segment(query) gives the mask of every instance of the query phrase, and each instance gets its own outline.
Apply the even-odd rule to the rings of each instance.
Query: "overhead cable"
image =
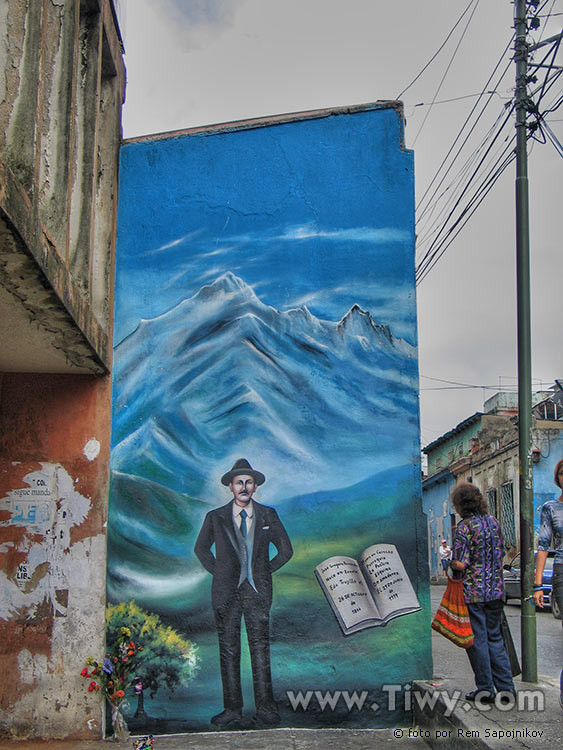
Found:
[[[395,98],[397,100],[401,99],[405,92],[409,90],[414,84],[423,74],[440,53],[447,43],[455,30],[476,0],[470,0],[468,5],[450,31],[442,44],[436,52],[413,80]]]
[[[512,42],[514,37],[512,36],[501,55],[491,74],[485,84],[478,99],[473,106],[457,135],[440,165],[434,177],[429,184],[420,200],[416,208],[417,218],[427,196],[433,185],[447,161],[456,145],[462,136],[470,120],[478,106],[485,92],[490,95],[486,102],[471,129],[467,135],[464,142],[453,158],[452,164],[459,155],[465,144],[477,125],[491,99],[491,93],[488,89],[491,82],[502,62]],[[429,199],[431,200],[436,196],[436,191],[440,188],[452,165],[447,169],[436,189]],[[509,62],[500,77],[497,84],[494,88],[495,93],[510,66]]]
[[[434,220],[434,226],[439,219],[441,215],[447,211],[448,203],[454,199],[454,188],[456,184],[460,184],[484,147],[493,135],[501,120],[506,121],[506,111],[503,110],[482,141],[466,161],[464,165],[458,173],[442,191],[438,196],[437,192],[442,185],[446,177],[460,156],[465,144],[460,147],[447,170],[440,181],[431,197],[434,202],[428,203],[422,211],[417,210],[417,232],[419,239],[419,246],[424,244],[425,238],[424,231],[430,222],[441,199],[449,192],[451,197],[444,205],[437,216]],[[475,128],[476,122],[467,136],[468,139]],[[432,224],[428,230],[428,234],[432,233],[433,229]],[[484,108],[478,117],[482,117]],[[501,128],[505,125],[502,123]]]
[[[428,250],[417,266],[417,274],[420,275],[426,268],[429,263],[439,252],[440,246],[436,247],[437,244],[447,227],[447,223],[451,218],[476,177],[480,169],[500,135],[504,127],[510,118],[511,113],[508,113],[500,128],[492,138],[485,152],[482,156],[476,168],[474,169],[460,195],[457,199],[446,220],[441,227]],[[450,228],[447,233],[451,232]]]
[[[484,177],[480,176],[479,171],[484,166],[485,157],[481,158],[477,169],[473,171],[443,223],[439,224],[442,215],[446,209],[444,205],[436,217],[434,216],[438,201],[454,187],[456,181],[460,181],[467,171],[467,167],[480,151],[498,123],[498,119],[483,142],[473,154],[459,173],[457,178],[436,197],[438,191],[463,150],[465,143],[460,147],[423,210],[419,211],[421,205],[460,137],[476,106],[477,102],[424,195],[417,207],[418,248],[426,244],[430,245],[417,265],[416,272],[417,283],[421,282],[438,261],[456,237],[504,171],[515,158],[514,151],[509,152],[515,139],[513,137]],[[554,132],[545,121],[545,115],[557,109],[563,102],[563,97],[558,97],[544,113],[539,112],[539,104],[563,71],[554,65],[555,57],[561,40],[560,36],[554,40],[553,46],[535,68],[547,67],[547,71],[540,86],[529,97],[531,115],[536,118],[535,127],[530,128],[529,137],[551,142],[559,154],[563,157],[563,147]],[[512,107],[497,133],[491,140],[485,156],[490,152],[491,148],[505,127],[512,114]],[[469,192],[470,185],[478,181],[480,182],[467,199],[467,204],[462,207],[461,202]],[[431,223],[425,236],[420,233],[420,227],[425,228],[428,224],[428,219],[423,225],[422,221],[428,213]],[[548,66],[543,65],[548,58],[552,59]],[[537,102],[531,98],[539,92]],[[450,197],[445,205],[452,202],[454,197]],[[477,120],[471,129],[470,134],[474,131]],[[501,78],[506,74],[507,66]],[[510,45],[512,38],[501,59]],[[436,231],[434,238],[430,239]]]
[[[463,40],[479,4],[479,0],[477,1],[460,37],[449,62],[434,95],[434,99],[426,113],[425,116],[415,137],[412,145],[414,146],[429,116],[433,106],[433,104],[447,76]]]

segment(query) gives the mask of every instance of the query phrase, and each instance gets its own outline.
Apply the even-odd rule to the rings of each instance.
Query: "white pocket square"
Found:
[[[269,526],[263,526],[262,528],[263,530],[267,530],[271,527]]]

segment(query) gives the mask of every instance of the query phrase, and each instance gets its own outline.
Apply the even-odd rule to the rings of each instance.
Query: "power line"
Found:
[[[422,236],[419,231],[418,248],[429,245],[417,266],[416,272],[418,285],[440,259],[504,171],[515,158],[514,151],[508,153],[515,139],[513,137],[484,177],[479,176],[479,171],[483,166],[487,155],[512,116],[513,106],[496,134],[492,135],[499,122],[499,118],[482,143],[473,153],[455,179],[437,196],[438,191],[463,150],[465,143],[460,147],[422,211],[418,210],[424,202],[429,191],[448,159],[477,106],[477,101],[443,161],[417,207],[417,231],[423,225],[422,220],[427,216],[433,222],[429,227],[426,235]],[[552,106],[543,113],[539,113],[539,104],[552,87],[563,70],[555,68],[554,62],[561,38],[559,37],[540,63],[535,66],[538,71],[542,66],[547,68],[543,81],[529,97],[531,114],[536,118],[535,127],[531,127],[527,137],[540,139],[534,134],[537,130],[545,142],[550,141],[562,157],[563,147],[544,117],[559,107],[563,102],[563,96],[556,99]],[[452,189],[456,183],[461,184],[469,168],[489,138],[491,143],[456,199]],[[461,202],[468,193],[471,186],[476,180],[480,180],[465,206],[461,207]],[[449,192],[449,197],[437,216],[433,218],[439,201]],[[453,206],[442,224],[439,225],[442,215],[453,201]],[[484,111],[484,107],[465,140],[472,134]],[[499,66],[500,60],[485,87],[487,87]],[[452,225],[450,223],[459,208],[459,214]],[[531,98],[540,91],[535,104]],[[507,67],[498,82],[496,89],[506,73]],[[550,65],[543,65],[550,56],[551,60]],[[512,40],[501,56],[502,60]],[[546,17],[546,21],[552,15],[551,11]]]
[[[501,123],[500,118],[484,140],[466,162],[455,179],[439,198],[447,192],[451,192],[455,182],[459,183],[462,187],[461,198],[469,187],[471,182],[489,155],[496,141],[504,131],[509,120],[509,115],[505,115],[504,119]],[[466,176],[479,158],[481,159],[473,173],[466,180]],[[446,203],[434,223],[435,224],[441,219],[441,215],[448,208]],[[435,229],[431,226],[427,233],[428,239],[433,233]],[[423,245],[427,237],[421,237],[419,243]],[[449,202],[453,202],[457,196],[452,195]],[[440,229],[443,230],[443,224],[440,220]],[[502,145],[500,147],[505,151],[507,147]],[[434,211],[435,205],[430,210]],[[488,143],[487,149],[483,152]],[[424,257],[421,262],[425,261]]]
[[[404,93],[409,90],[422,75],[436,58],[445,46],[456,29],[475,1],[476,0],[471,0],[468,5],[450,31],[442,44],[436,52],[426,64],[415,78],[407,85],[395,99],[400,100]]]
[[[436,226],[439,222],[443,214],[448,210],[448,206],[455,198],[454,189],[456,184],[461,185],[465,177],[477,159],[480,153],[487,143],[493,136],[497,128],[504,118],[504,121],[500,127],[503,128],[507,121],[505,112],[501,112],[496,121],[485,136],[481,143],[467,160],[458,174],[442,192],[440,195],[436,196],[436,192],[441,186],[447,174],[452,168],[461,153],[463,145],[459,150],[446,173],[435,190],[433,196],[434,202],[428,204],[424,210],[417,215],[418,245],[419,249],[423,246],[436,230]],[[434,223],[430,225],[430,222],[440,201],[449,191],[450,197],[443,206],[438,214],[434,219]],[[423,257],[420,262],[424,261],[426,256]]]
[[[516,157],[512,152],[502,165],[497,171],[489,180],[485,190],[478,196],[478,200],[473,199],[473,206],[470,204],[465,208],[444,239],[432,255],[431,262],[417,274],[417,284],[419,284],[436,264],[461,231],[487,195],[503,172]],[[459,223],[460,225],[453,235],[453,231]],[[465,220],[460,224],[460,223],[465,216]]]
[[[447,76],[463,40],[479,4],[479,0],[475,4],[472,12],[467,22],[459,40],[456,46],[446,69],[442,77],[435,93],[433,101],[430,106],[416,135],[413,142],[413,148],[429,116],[436,98]]]
[[[460,214],[452,226],[447,225],[464,197],[469,190],[487,156],[501,133],[511,113],[508,113],[501,127],[492,139],[487,149],[465,185],[462,191],[424,256],[422,260],[417,266],[416,275],[418,284],[422,279],[441,257],[453,239],[453,236],[445,247],[444,244],[478,198],[478,201],[469,215],[472,215],[477,207],[492,187],[498,178],[515,156],[512,152],[506,157],[514,138],[510,142],[504,149],[494,166],[495,171],[490,170],[476,190],[467,206],[461,210]],[[455,236],[460,232],[461,226]],[[462,227],[467,222],[468,216]],[[504,157],[504,161],[500,160]]]
[[[482,97],[483,93],[488,94],[495,94],[501,98],[509,99],[512,97],[502,97],[498,91],[489,90],[484,92],[463,95],[442,100],[438,101],[428,102],[422,102],[410,105],[413,109],[418,107],[429,106],[433,106],[462,100],[470,98],[478,97]]]
[[[417,213],[417,217],[430,190],[447,161],[469,122],[473,114],[477,108],[485,90],[487,90],[513,40],[512,36],[501,55],[491,74],[485,84],[479,98],[475,103],[444,158],[441,163],[434,177],[426,189],[416,208]],[[443,176],[435,191],[429,199],[429,201],[433,199],[453,165],[456,159],[459,155],[465,144],[462,144],[453,158],[450,166]],[[465,142],[471,135],[482,116],[491,99],[492,95],[488,90],[489,97],[486,102],[466,137]],[[495,94],[510,65],[510,64],[509,62],[494,89]]]

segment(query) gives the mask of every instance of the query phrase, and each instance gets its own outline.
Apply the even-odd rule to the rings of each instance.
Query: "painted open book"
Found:
[[[420,605],[396,547],[391,544],[378,544],[370,546],[363,551],[358,560],[343,556],[330,557],[315,567],[315,574],[345,636],[368,628],[386,625],[393,618],[420,610]]]

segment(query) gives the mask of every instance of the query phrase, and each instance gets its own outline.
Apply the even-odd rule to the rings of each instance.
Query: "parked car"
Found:
[[[520,599],[521,595],[520,589],[521,573],[521,557],[518,553],[510,563],[504,566],[504,577],[507,600],[514,599]],[[562,615],[554,598],[552,601],[552,579],[555,551],[549,550],[545,565],[542,580],[544,606],[551,608],[552,613],[555,618],[560,619]],[[536,559],[537,551],[534,557]]]

